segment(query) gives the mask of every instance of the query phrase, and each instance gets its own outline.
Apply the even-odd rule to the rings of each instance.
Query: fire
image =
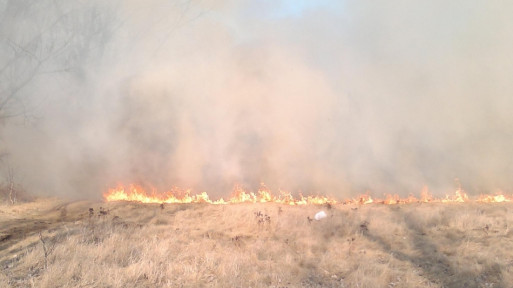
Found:
[[[493,195],[482,194],[477,199],[473,200],[460,187],[451,195],[447,195],[443,198],[435,198],[429,191],[427,187],[423,187],[419,198],[412,195],[402,198],[396,194],[387,194],[382,198],[373,198],[368,193],[355,198],[338,201],[334,198],[323,196],[304,196],[300,194],[298,197],[294,197],[290,192],[279,190],[276,196],[263,183],[256,193],[247,191],[237,184],[234,188],[231,197],[224,199],[212,200],[206,192],[202,192],[198,194],[193,194],[191,190],[183,190],[175,187],[164,193],[159,193],[154,190],[148,192],[139,186],[133,184],[126,187],[121,185],[116,188],[109,189],[103,196],[106,202],[119,201],[133,201],[145,203],[203,203],[220,205],[221,204],[252,203],[267,203],[269,202],[287,205],[306,205],[313,204],[317,205],[330,204],[354,204],[363,205],[375,203],[389,205],[394,205],[412,203],[460,203],[469,202],[492,203],[511,202],[513,197],[500,192]]]
[[[477,201],[479,202],[490,203],[512,202],[513,198],[505,195],[501,192],[500,192],[495,195],[480,195]]]
[[[421,197],[420,201],[425,203],[430,202],[432,202],[434,199],[432,195],[431,195],[427,186],[424,186],[422,189],[421,193]]]
[[[289,205],[326,204],[336,204],[337,200],[323,196],[309,196],[305,197],[301,195],[299,198],[294,198],[290,193],[283,191],[279,191],[279,195],[274,195],[263,183],[257,193],[248,192],[240,186],[236,185],[230,198],[226,200],[222,198],[218,200],[211,200],[206,191],[199,194],[191,194],[191,190],[181,190],[176,187],[165,193],[147,192],[142,187],[132,184],[127,187],[121,186],[111,189],[103,195],[107,202],[118,201],[135,201],[145,203],[197,203],[220,204],[253,203],[262,203],[271,202]]]
[[[346,201],[347,204],[350,204],[351,202],[355,202],[359,204],[370,204],[374,202],[374,201],[371,196],[370,196],[366,194],[358,197],[355,201],[351,201],[351,200]]]

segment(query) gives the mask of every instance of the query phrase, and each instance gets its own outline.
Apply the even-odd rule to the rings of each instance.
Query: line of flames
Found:
[[[289,193],[284,191],[279,191],[279,195],[273,195],[269,189],[263,184],[256,193],[245,191],[241,186],[235,186],[232,196],[228,199],[211,200],[208,194],[204,192],[197,194],[192,194],[190,190],[183,190],[178,188],[174,188],[164,193],[157,193],[155,190],[148,194],[142,187],[135,185],[129,185],[128,187],[120,186],[108,190],[103,196],[106,202],[117,201],[133,201],[145,203],[197,203],[220,204],[251,203],[265,203],[270,202],[291,205],[324,204],[369,204],[374,203],[391,205],[395,204],[418,203],[454,203],[473,202],[496,203],[513,201],[513,196],[507,196],[502,193],[498,193],[494,195],[481,195],[473,200],[461,189],[456,190],[453,195],[448,195],[444,198],[434,198],[425,186],[419,198],[411,195],[403,199],[397,195],[385,195],[383,199],[373,198],[367,194],[362,195],[358,197],[339,201],[333,198],[324,196],[304,196],[300,195],[297,199]]]

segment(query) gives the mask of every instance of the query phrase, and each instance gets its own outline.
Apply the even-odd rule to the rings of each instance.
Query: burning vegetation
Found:
[[[175,187],[168,191],[164,192],[159,192],[154,189],[150,192],[140,186],[133,184],[126,186],[121,185],[116,188],[109,189],[103,196],[107,202],[118,201],[134,201],[144,203],[204,203],[220,205],[226,204],[247,203],[267,203],[269,202],[294,206],[294,205],[323,204],[341,204],[345,205],[354,204],[370,204],[375,203],[389,205],[413,203],[449,203],[480,202],[489,203],[512,202],[513,195],[507,195],[502,192],[499,192],[493,195],[487,194],[482,194],[477,197],[471,197],[460,187],[451,195],[447,195],[441,198],[434,197],[429,191],[427,187],[423,187],[419,198],[411,194],[405,198],[395,194],[387,194],[382,198],[374,198],[368,194],[364,194],[357,197],[341,200],[325,196],[304,196],[300,194],[296,198],[289,192],[279,190],[278,193],[274,193],[262,183],[261,186],[256,193],[247,191],[239,185],[236,185],[230,197],[226,199],[211,200],[207,192],[202,192],[198,194],[194,194],[190,189],[186,190]]]

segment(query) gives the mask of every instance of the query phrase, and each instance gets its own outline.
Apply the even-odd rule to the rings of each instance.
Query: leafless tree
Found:
[[[28,103],[38,103],[38,99],[27,100],[30,96],[44,98],[44,95],[34,95],[30,91],[31,86],[45,76],[52,75],[81,77],[81,68],[85,62],[100,54],[108,39],[113,20],[112,14],[106,9],[101,9],[97,6],[101,2],[89,1],[38,0],[0,0],[0,121],[16,116],[26,115],[30,108]]]
[[[85,67],[93,61],[101,61],[101,55],[108,41],[116,20],[114,11],[106,8],[111,6],[101,6],[103,1],[33,0],[0,0],[0,125],[4,125],[13,118],[25,120],[35,118],[34,110],[41,104],[48,100],[48,96],[38,88],[46,86],[48,82],[62,85],[68,81],[83,81]],[[4,192],[12,204],[19,200],[14,170],[7,160],[9,154],[2,145],[5,137],[0,126],[0,166],[7,166],[5,175]]]

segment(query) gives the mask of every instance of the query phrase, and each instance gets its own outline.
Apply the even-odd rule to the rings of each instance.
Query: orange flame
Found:
[[[458,203],[468,202],[469,200],[469,198],[465,192],[460,188],[461,189],[456,190],[454,195],[451,196],[447,195],[445,199],[442,199],[443,204],[444,203],[451,202],[460,202]]]
[[[433,201],[434,199],[429,190],[427,186],[422,187],[421,196],[420,202],[428,203],[429,202]]]
[[[256,194],[252,192],[247,192],[239,185],[235,186],[231,197],[227,200],[221,199],[213,201],[205,191],[199,194],[192,195],[190,190],[182,190],[174,188],[167,192],[163,193],[147,193],[142,187],[132,184],[127,187],[120,186],[108,190],[104,195],[106,202],[119,201],[135,201],[145,203],[197,203],[220,204],[251,203],[261,203],[272,202],[290,205],[325,204],[335,204],[338,202],[331,198],[323,196],[311,196],[305,197],[301,195],[296,199],[289,193],[284,191],[280,191],[280,196],[273,195],[269,189],[263,184]]]
[[[477,201],[479,202],[490,203],[512,202],[513,198],[505,195],[501,192],[500,192],[495,195],[480,195]]]
[[[164,193],[158,193],[154,190],[150,193],[141,187],[133,184],[126,187],[120,185],[116,188],[109,189],[103,196],[106,202],[119,201],[135,201],[145,203],[197,203],[220,204],[253,203],[265,203],[270,202],[288,205],[303,205],[314,204],[318,205],[329,204],[355,204],[362,205],[375,203],[379,203],[387,205],[392,205],[412,203],[460,203],[473,201],[469,197],[460,187],[455,191],[454,195],[446,195],[445,198],[434,198],[426,186],[422,188],[420,198],[410,195],[406,198],[402,198],[396,194],[389,194],[385,195],[384,199],[374,199],[368,194],[364,194],[358,197],[340,202],[332,198],[324,196],[306,196],[300,195],[296,199],[291,193],[280,190],[276,196],[262,183],[260,188],[256,193],[248,192],[240,186],[236,185],[233,190],[231,197],[226,200],[222,198],[215,200],[211,200],[209,196],[205,191],[198,194],[192,194],[190,190],[183,190],[175,187]],[[513,198],[501,192],[494,195],[480,195],[474,202],[489,203],[512,202]]]

